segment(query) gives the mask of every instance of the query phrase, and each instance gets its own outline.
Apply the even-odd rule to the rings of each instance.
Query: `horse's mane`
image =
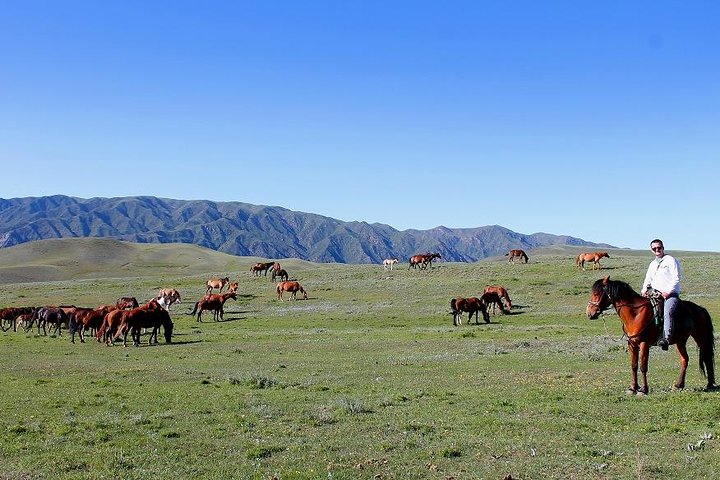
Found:
[[[634,297],[640,296],[628,283],[616,280],[609,280],[609,278],[605,284],[603,279],[598,279],[593,285],[592,292],[599,295],[605,292],[611,300],[613,302],[621,298]]]

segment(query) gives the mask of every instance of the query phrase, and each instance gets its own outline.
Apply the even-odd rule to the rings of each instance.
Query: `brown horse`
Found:
[[[117,308],[122,309],[128,309],[137,308],[139,305],[137,299],[134,297],[120,297],[116,302]]]
[[[485,323],[490,323],[490,318],[485,305],[481,300],[476,297],[462,298],[464,297],[458,297],[451,299],[450,304],[451,312],[453,316],[453,325],[458,326],[462,324],[462,312],[469,312],[468,324],[470,324],[474,313],[476,321],[475,324],[479,324],[478,312],[482,312]]]
[[[109,311],[104,317],[101,325],[96,334],[96,338],[99,342],[104,337],[107,346],[111,345],[121,332],[120,328],[126,320],[128,316],[136,315],[140,311],[164,310],[155,298],[146,303],[130,310],[118,309]],[[126,329],[125,334],[128,333]]]
[[[484,288],[483,294],[491,293],[493,292],[497,294],[499,298],[503,299],[505,304],[504,308],[501,302],[500,304],[500,308],[503,313],[509,312],[512,308],[512,303],[509,295],[507,291],[503,286],[497,285],[490,285]],[[493,300],[492,307],[493,305],[493,313],[495,313],[495,308],[496,304]]]
[[[262,272],[266,277],[268,270],[273,269],[273,271],[279,270],[279,264],[280,263],[274,262],[258,262],[250,269],[251,273],[255,276],[259,276]],[[276,270],[275,267],[276,264],[278,267]]]
[[[438,253],[431,253],[427,253],[414,255],[409,260],[409,269],[412,267],[414,270],[418,265],[421,270],[427,268],[428,266],[432,267],[432,262],[435,258],[440,259],[442,254]]]
[[[287,281],[289,280],[289,276],[285,269],[280,269],[277,271],[273,270],[272,274],[271,275],[271,281],[275,282],[278,277],[281,281]]]
[[[594,252],[590,253],[583,253],[579,254],[576,258],[576,267],[585,270],[584,263],[592,261],[593,263],[593,270],[597,269],[601,269],[600,259],[604,257],[610,258],[607,252]]]
[[[63,323],[68,325],[68,317],[63,309],[55,307],[43,307],[36,309],[30,320],[29,328],[32,328],[33,323],[37,320],[38,336],[40,333],[41,326],[45,335],[47,335],[47,325],[50,324],[51,328],[56,332],[58,336],[61,336],[61,327]]]
[[[153,306],[152,308],[148,308],[140,307],[129,310],[121,311],[120,318],[120,322],[112,339],[113,341],[123,334],[123,345],[127,348],[127,335],[130,330],[134,346],[140,346],[140,337],[142,329],[152,329],[149,340],[149,344],[157,343],[157,334],[160,326],[163,326],[166,343],[172,343],[172,339],[173,323],[167,311],[162,308]]]
[[[278,300],[283,301],[283,292],[290,292],[290,300],[296,300],[297,293],[300,292],[303,294],[303,299],[307,300],[307,293],[301,285],[296,281],[286,281],[282,282],[279,282],[276,287],[277,296]]]
[[[663,330],[663,326],[655,323],[653,307],[649,299],[638,294],[625,282],[609,280],[607,276],[593,283],[586,313],[589,319],[595,319],[612,304],[622,322],[623,331],[627,339],[631,362],[632,382],[626,393],[646,395],[649,391],[647,377],[650,346],[655,345]],[[684,389],[688,357],[686,343],[689,337],[693,338],[699,349],[699,367],[702,375],[707,377],[707,390],[715,389],[714,364],[714,341],[712,320],[706,309],[692,302],[681,300],[675,312],[675,330],[669,341],[675,344],[680,358],[680,373],[674,385],[676,389]],[[642,386],[638,386],[638,358],[642,377]]]
[[[206,294],[211,294],[214,289],[218,289],[218,293],[221,293],[223,288],[227,285],[230,281],[228,277],[222,278],[214,278],[206,281]]]
[[[224,303],[229,299],[236,300],[237,296],[235,292],[227,292],[223,294],[212,294],[206,295],[199,301],[195,303],[194,308],[188,315],[193,315],[197,312],[197,322],[201,322],[201,316],[204,311],[213,311],[213,319],[216,321],[223,319],[224,311]]]
[[[69,329],[71,336],[71,342],[74,343],[75,332],[79,334],[80,340],[84,344],[85,331],[89,329],[99,329],[102,325],[105,317],[109,312],[120,309],[115,305],[105,305],[94,309],[88,308],[76,307],[74,311],[69,317]]]
[[[237,293],[239,286],[238,282],[233,282],[229,284],[227,292],[229,293],[230,292]]]
[[[156,298],[162,307],[169,311],[170,306],[176,303],[181,303],[181,297],[179,292],[174,288],[161,288],[157,294]]]
[[[0,309],[0,329],[5,332],[11,328],[16,332],[17,330],[17,317],[21,315],[34,314],[35,308],[33,307],[10,307],[6,308]]]
[[[493,312],[494,313],[497,306],[504,314],[505,312],[504,307],[502,303],[500,295],[496,292],[485,292],[481,297],[481,300],[488,310],[492,304]]]
[[[523,263],[527,263],[529,259],[527,255],[523,250],[519,249],[513,249],[504,255],[509,257],[508,261],[510,262],[514,262],[514,259],[517,258],[522,259]]]

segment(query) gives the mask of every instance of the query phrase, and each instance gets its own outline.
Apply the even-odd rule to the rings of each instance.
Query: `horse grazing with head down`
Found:
[[[173,323],[166,309],[158,307],[148,308],[135,308],[130,310],[122,311],[120,315],[120,322],[112,339],[113,341],[123,334],[123,345],[127,348],[127,335],[130,331],[134,346],[140,346],[141,329],[152,329],[149,339],[149,344],[158,343],[157,338],[158,329],[162,326],[164,330],[164,336],[167,343],[172,343],[172,339]]]
[[[612,305],[620,318],[624,334],[627,338],[632,374],[632,382],[626,393],[645,395],[649,392],[647,377],[650,347],[656,344],[663,331],[662,325],[655,322],[654,308],[650,299],[639,295],[625,282],[610,280],[608,276],[593,283],[590,299],[586,308],[586,313],[589,319],[596,319],[605,310]],[[715,389],[714,364],[714,339],[712,319],[706,309],[690,301],[680,300],[675,312],[674,331],[670,339],[671,344],[675,344],[680,358],[680,373],[674,385],[676,389],[684,389],[688,357],[686,344],[689,337],[693,338],[699,349],[699,367],[701,372],[707,379],[707,390]],[[642,387],[638,383],[638,359],[642,380]]]
[[[223,288],[227,285],[230,281],[228,277],[222,278],[214,278],[206,281],[206,294],[211,294],[214,289],[218,289],[218,293],[221,293]]]
[[[289,276],[287,272],[283,269],[276,270],[278,271],[273,270],[271,276],[271,281],[275,282],[278,277],[281,281],[287,281],[289,280]]]
[[[500,303],[500,310],[504,313],[509,312],[512,308],[512,303],[509,295],[507,291],[503,286],[497,285],[490,285],[485,287],[483,294],[492,293],[496,293],[500,299],[504,300],[505,306]],[[492,297],[493,314],[495,310],[496,303]]]
[[[594,252],[590,253],[583,253],[579,254],[576,258],[576,267],[585,270],[584,263],[592,261],[593,263],[593,270],[597,269],[601,269],[600,259],[604,257],[610,258],[607,252]]]
[[[251,273],[255,276],[259,276],[263,272],[266,277],[268,270],[273,269],[273,271],[279,270],[279,263],[275,262],[258,262],[250,269]],[[276,270],[275,265],[278,265]]]
[[[458,326],[462,324],[462,312],[469,312],[468,323],[469,325],[474,313],[476,321],[475,324],[479,324],[478,312],[482,312],[484,320],[487,324],[491,321],[485,305],[481,300],[476,297],[462,298],[464,297],[457,297],[450,300],[451,313],[453,316],[453,325]]]
[[[79,333],[80,341],[84,343],[85,331],[89,329],[99,329],[102,325],[105,317],[109,312],[120,309],[115,305],[105,305],[94,309],[88,308],[77,307],[71,316],[70,314],[69,329],[71,336],[71,342],[74,343],[75,333]]]
[[[17,318],[21,315],[31,315],[35,312],[35,307],[10,307],[6,308],[0,309],[0,327],[4,332],[12,328],[16,333],[17,329]]]
[[[56,307],[41,307],[36,309],[30,320],[28,329],[32,328],[33,323],[37,320],[38,336],[40,333],[40,328],[42,327],[44,335],[47,335],[47,326],[49,323],[59,337],[61,334],[61,327],[63,323],[67,326],[68,324],[68,317],[63,309]]]
[[[134,297],[120,297],[116,302],[117,308],[122,309],[128,309],[137,308],[139,305],[137,299]]]
[[[236,300],[237,296],[235,291],[231,292],[227,292],[222,294],[212,294],[206,295],[199,301],[195,303],[194,308],[188,315],[194,315],[197,311],[197,322],[201,322],[201,316],[204,311],[213,311],[213,320],[218,321],[223,319],[224,311],[224,303],[229,299]]]
[[[290,300],[297,300],[296,296],[298,292],[303,293],[303,299],[307,300],[308,296],[306,290],[296,281],[286,281],[282,282],[279,282],[276,287],[276,291],[278,300],[283,301],[283,292],[290,292]]]
[[[126,320],[128,316],[137,316],[139,311],[145,311],[164,310],[154,297],[148,302],[135,308],[129,310],[119,309],[112,310],[105,314],[101,325],[96,334],[96,339],[99,341],[104,338],[106,345],[110,346],[119,335],[120,329]],[[127,328],[123,333],[127,334]]]
[[[527,255],[523,250],[519,249],[513,249],[504,255],[509,257],[508,262],[514,262],[516,258],[521,259],[524,263],[528,263],[528,259],[529,260]]]

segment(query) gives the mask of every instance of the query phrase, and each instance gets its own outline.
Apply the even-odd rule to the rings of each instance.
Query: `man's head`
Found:
[[[651,249],[657,258],[661,258],[664,254],[664,246],[662,240],[658,239],[655,239],[651,241],[650,246]]]

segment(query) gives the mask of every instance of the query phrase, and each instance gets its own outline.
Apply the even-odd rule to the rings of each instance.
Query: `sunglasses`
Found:
[[[664,247],[652,247],[651,250],[654,251],[662,251]]]

